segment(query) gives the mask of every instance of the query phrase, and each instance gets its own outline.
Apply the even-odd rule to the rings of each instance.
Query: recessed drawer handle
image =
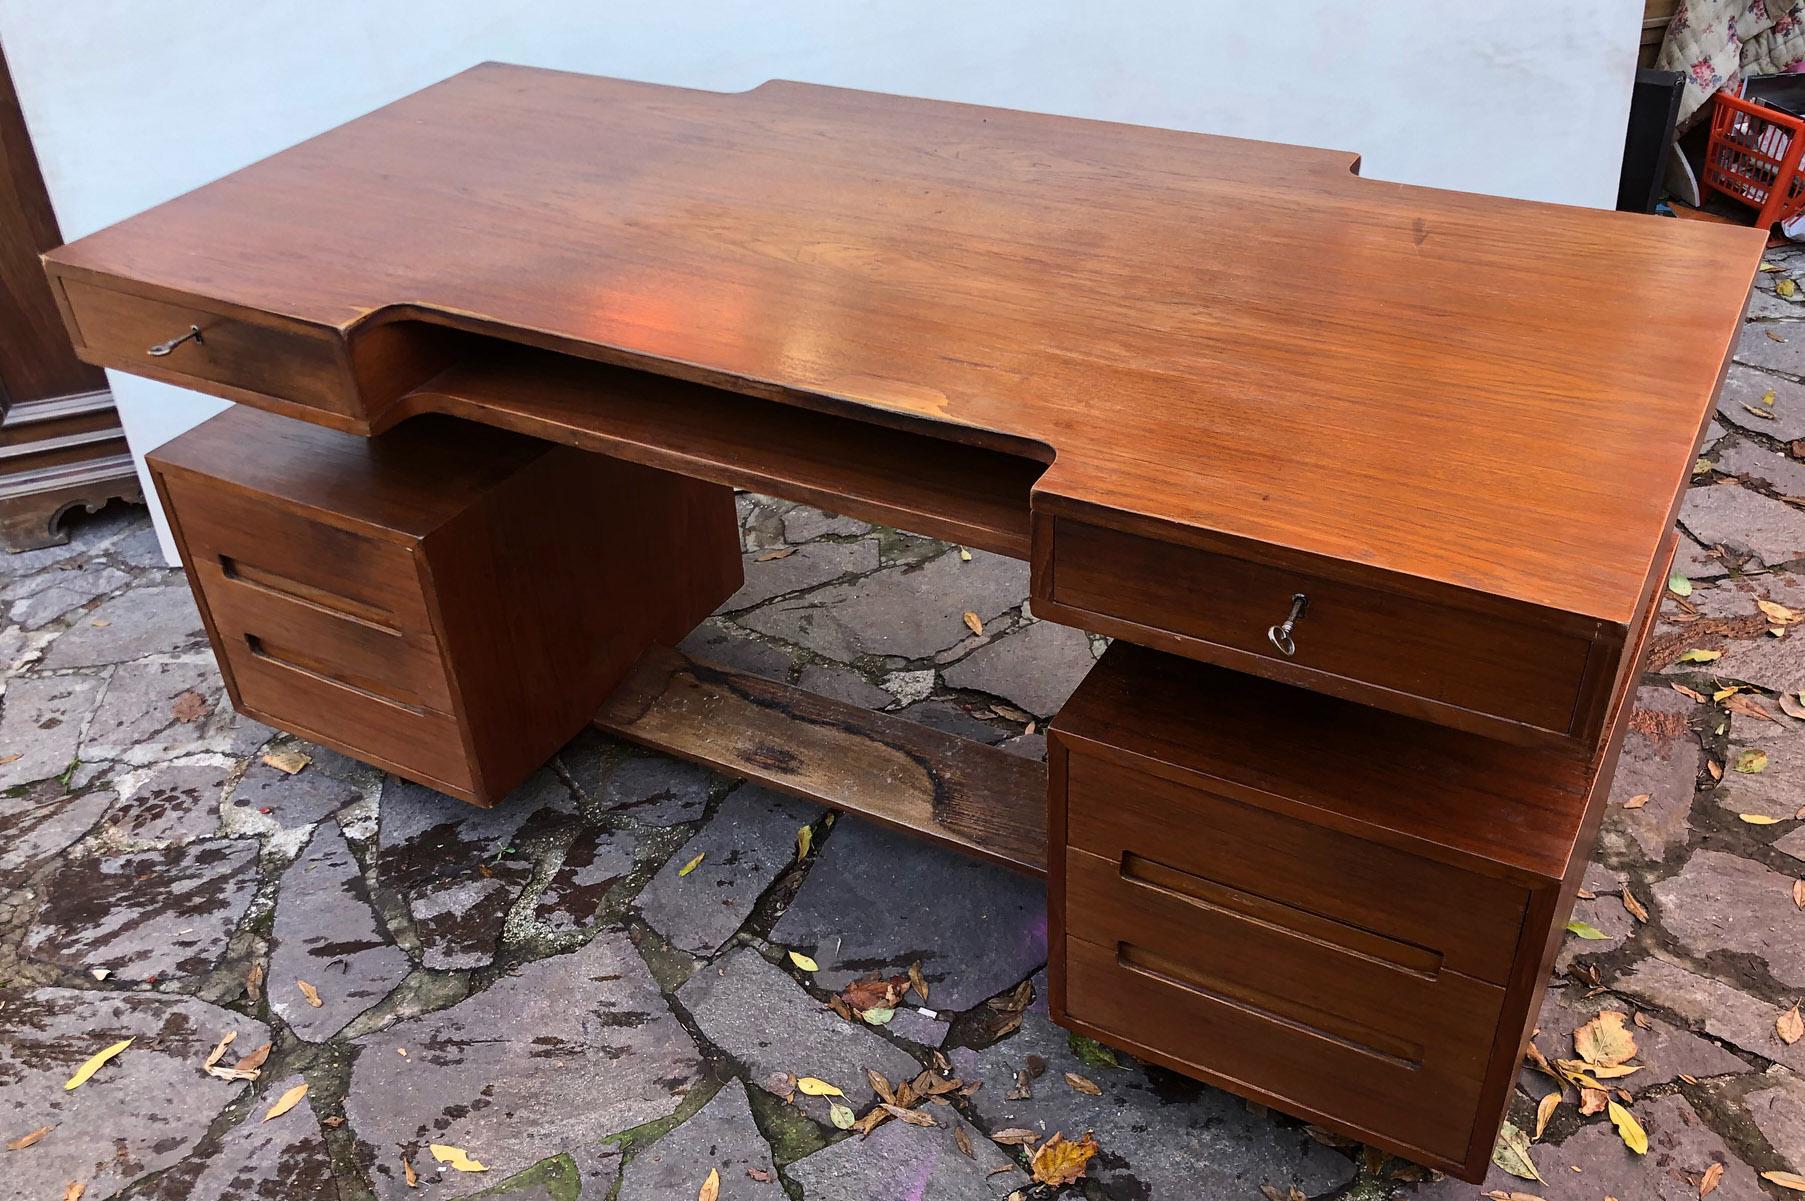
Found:
[[[1306,614],[1309,601],[1304,593],[1293,594],[1290,612],[1282,623],[1269,628],[1268,637],[1273,646],[1287,657],[1292,657],[1295,652],[1293,633],[1298,623]]]
[[[163,357],[168,355],[185,342],[192,341],[198,344],[204,344],[201,328],[197,325],[191,325],[189,331],[177,338],[148,347],[147,354],[153,357]]]

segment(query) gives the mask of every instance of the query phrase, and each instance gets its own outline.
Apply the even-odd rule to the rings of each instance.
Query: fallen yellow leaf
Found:
[[[1795,1191],[1805,1192],[1805,1176],[1787,1171],[1770,1171],[1761,1173],[1762,1178],[1783,1188]]]
[[[1623,807],[1627,810],[1643,808],[1651,800],[1651,795],[1647,793],[1634,795],[1625,801]]]
[[[697,1201],[718,1201],[720,1190],[720,1178],[718,1169],[711,1168],[697,1194]]]
[[[685,877],[693,872],[705,859],[706,851],[698,854],[688,862],[678,872],[679,877]]]
[[[796,1083],[797,1089],[806,1095],[813,1096],[831,1096],[835,1097],[844,1096],[843,1091],[825,1080],[813,1077],[799,1077]]]
[[[79,1181],[72,1181],[66,1186],[62,1201],[80,1201],[86,1190],[86,1183]]]
[[[404,1171],[404,1183],[409,1189],[418,1188],[418,1175],[410,1160],[404,1155],[401,1160]]]
[[[434,1160],[460,1172],[479,1173],[488,1171],[485,1165],[467,1155],[464,1149],[454,1146],[434,1143],[428,1145]]]
[[[260,758],[263,763],[285,774],[291,775],[299,773],[311,762],[311,757],[298,751],[289,750],[265,754]]]
[[[813,973],[819,971],[818,963],[814,959],[793,950],[788,953],[790,959],[797,967],[806,972]]]
[[[979,616],[973,611],[967,611],[963,613],[963,621],[973,634],[981,635],[983,631],[983,623]]]
[[[1753,825],[1770,825],[1779,823],[1783,819],[1762,814],[1748,813],[1740,813],[1738,818],[1745,823]]]
[[[321,1007],[323,1002],[316,988],[307,981],[297,979],[296,983],[297,987],[309,1005],[316,1008]]]
[[[265,1114],[262,1121],[266,1122],[289,1112],[307,1094],[308,1085],[304,1082],[292,1087],[283,1093]]]
[[[1061,1132],[1057,1132],[1033,1153],[1030,1165],[1034,1180],[1055,1189],[1084,1177],[1089,1161],[1098,1153],[1099,1145],[1093,1134],[1087,1132],[1076,1144],[1066,1140]]]
[[[1622,899],[1624,907],[1636,921],[1646,923],[1649,919],[1648,911],[1626,886],[1622,894]]]
[[[130,1046],[135,1039],[127,1038],[108,1047],[93,1055],[82,1064],[64,1086],[66,1091],[75,1089],[89,1080],[101,1066]]]
[[[959,547],[959,558],[963,561],[970,561],[972,557],[968,549],[964,547]]]
[[[1794,881],[1792,888],[1792,896],[1796,909],[1805,910],[1805,879],[1799,879]]]
[[[1805,1037],[1805,1017],[1802,1017],[1799,1003],[1795,1002],[1794,1006],[1779,1017],[1776,1022],[1776,1033],[1782,1042],[1788,1045],[1798,1042],[1801,1037]]]
[[[844,1130],[851,1129],[857,1120],[851,1108],[837,1101],[829,1101],[830,1121],[836,1128]]]
[[[1757,606],[1761,612],[1778,624],[1783,625],[1795,624],[1801,620],[1803,615],[1779,603],[1764,599],[1757,601]]]
[[[1764,771],[1768,764],[1768,754],[1763,750],[1751,748],[1742,750],[1737,756],[1733,766],[1737,772],[1745,774],[1755,774]]]
[[[1648,1148],[1647,1134],[1634,1116],[1624,1107],[1615,1101],[1608,1102],[1607,1113],[1625,1145],[1637,1155],[1646,1155]]]
[[[1718,650],[1710,650],[1693,648],[1686,651],[1678,657],[1677,662],[1710,662],[1722,658],[1723,652]]]
[[[1543,1097],[1537,1108],[1535,1129],[1533,1139],[1538,1140],[1543,1136],[1549,1121],[1558,1109],[1562,1099],[1560,1092],[1552,1092]]]
[[[1718,1187],[1725,1170],[1724,1164],[1719,1161],[1713,1161],[1705,1170],[1700,1179],[1698,1195],[1701,1199],[1708,1195]]]
[[[807,857],[812,847],[812,825],[804,825],[799,828],[797,835],[797,859],[801,860]]]

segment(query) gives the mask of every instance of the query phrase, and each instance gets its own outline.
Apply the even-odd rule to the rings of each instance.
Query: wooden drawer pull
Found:
[[[1288,658],[1296,654],[1293,633],[1298,623],[1306,614],[1308,607],[1308,597],[1302,593],[1297,593],[1293,595],[1290,612],[1282,623],[1269,627],[1268,637],[1273,646]]]
[[[271,647],[259,636],[247,633],[243,636],[247,647],[253,657],[308,677],[316,681],[357,694],[368,700],[418,716],[424,716],[428,711],[377,689],[371,682],[354,679],[302,652]]]
[[[191,325],[187,332],[176,338],[149,347],[146,353],[153,357],[163,357],[168,355],[185,342],[193,341],[197,344],[205,344],[199,325]]]
[[[249,564],[222,553],[217,557],[223,574],[229,579],[259,591],[269,593],[388,635],[401,637],[394,614],[380,608],[304,583],[277,572]]]

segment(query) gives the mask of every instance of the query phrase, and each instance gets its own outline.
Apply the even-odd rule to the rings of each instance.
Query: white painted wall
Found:
[[[495,0],[445,0],[429,5],[388,0],[0,0],[0,34],[65,237],[82,236],[487,58],[730,91],[783,78],[1361,151],[1368,177],[1603,207],[1613,204],[1643,0],[1517,0],[1512,4],[1450,5],[1444,0],[1294,0],[1284,4],[1187,0],[661,0],[653,5],[554,0],[508,6]],[[130,441],[138,456],[219,409],[219,401],[115,372],[111,379]]]

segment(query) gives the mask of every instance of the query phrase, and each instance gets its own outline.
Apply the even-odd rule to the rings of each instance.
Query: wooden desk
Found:
[[[1029,559],[1035,613],[1163,653],[1114,649],[1054,727],[1050,812],[1040,816],[1044,774],[883,719],[685,662],[625,616],[583,613],[646,652],[631,666],[620,642],[547,710],[717,764],[1050,877],[1056,1015],[1166,1062],[1476,1179],[1590,842],[1641,644],[1667,575],[1673,520],[1765,240],[1752,230],[1470,196],[1359,179],[1356,156],[778,82],[731,96],[488,64],[46,256],[82,357],[314,423],[318,455],[287,434],[245,432],[238,443],[287,447],[287,466],[255,472],[184,442],[158,459],[160,477],[245,496],[287,521],[315,460],[387,494],[386,448],[424,413],[463,418],[468,455],[483,457],[477,422],[598,453],[586,495],[658,493],[666,518],[693,511],[684,615],[732,585],[720,485],[746,486]],[[1424,932],[1403,910],[1377,915],[1416,984],[1372,974],[1323,978],[1314,1023],[1259,1002],[1260,980],[1205,975],[1282,960],[1288,936],[1372,949],[1325,873],[1314,898],[1258,896],[1206,861],[1147,866],[1128,819],[1175,824],[1174,854],[1247,806],[1286,816],[1288,854],[1412,852],[1424,880],[1462,871],[1500,901],[1486,934]],[[403,742],[367,757],[490,803],[514,773],[481,748],[502,742],[459,693],[435,692],[466,759],[456,776],[429,772]],[[1378,1094],[1300,1084],[1300,1022],[1310,1037],[1358,1044],[1390,1064]],[[431,546],[402,530],[444,630],[481,628],[485,585],[438,586]],[[1525,862],[1489,821],[1488,796],[1548,817],[1546,851]],[[1458,1024],[1421,1046],[1380,1029],[1392,989]],[[1165,890],[1164,933],[1123,930],[1117,884]],[[1246,743],[1275,724],[1295,734],[1298,754],[1267,771],[1248,768]],[[1156,1011],[1136,1030],[1100,1001],[1127,973]],[[1238,721],[1224,666],[1279,682],[1246,695],[1265,724]],[[1196,1038],[1202,997],[1233,1010],[1233,1039]],[[604,523],[568,523],[572,562],[593,562]],[[234,532],[188,521],[171,491],[178,526],[206,529],[192,564]],[[302,599],[345,617],[344,599],[316,579]],[[196,571],[203,605],[239,603],[220,581]],[[1448,1112],[1422,1111],[1423,1080],[1452,1088]],[[481,489],[440,499],[459,515],[490,503]],[[364,528],[374,519],[323,505],[318,521]],[[1441,789],[1452,779],[1475,808],[1450,817]],[[1400,778],[1385,766],[1411,747],[1426,771]],[[623,460],[659,483],[619,491]],[[434,652],[462,680],[458,644]],[[1220,960],[1172,965],[1208,944]],[[1312,773],[1335,762],[1340,795]]]

